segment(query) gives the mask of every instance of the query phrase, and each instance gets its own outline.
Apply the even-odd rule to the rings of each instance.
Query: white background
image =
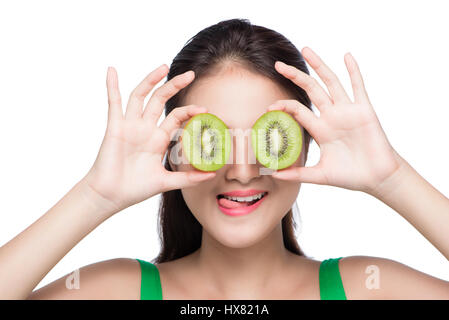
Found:
[[[96,156],[104,134],[107,119],[106,70],[110,64],[118,70],[120,88],[125,105],[130,92],[149,72],[165,62],[168,66],[187,40],[202,29],[225,19],[246,17],[252,23],[273,29],[283,34],[300,49],[305,46],[313,48],[337,74],[348,91],[352,95],[349,79],[342,56],[350,50],[359,63],[369,95],[383,127],[392,145],[417,171],[445,195],[449,195],[448,108],[447,93],[449,65],[449,48],[447,38],[449,23],[445,1],[253,1],[229,1],[223,2],[193,1],[10,1],[0,3],[0,136],[1,146],[0,169],[0,245],[5,244],[46,212],[88,171]],[[417,231],[404,219],[383,203],[363,193],[327,186],[303,184],[297,203],[300,209],[299,243],[307,255],[320,260],[331,257],[363,255],[389,258],[449,281],[449,262]],[[159,197],[154,197],[119,213],[97,228],[70,251],[43,279],[38,288],[84,265],[107,259],[126,257],[150,260],[159,252],[156,220]],[[318,147],[314,142],[307,165],[314,165],[320,156]]]

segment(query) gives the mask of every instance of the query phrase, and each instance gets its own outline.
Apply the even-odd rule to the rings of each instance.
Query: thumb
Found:
[[[286,180],[298,181],[306,183],[319,184],[327,184],[327,180],[322,171],[317,165],[312,167],[292,167],[284,170],[272,172],[272,176],[277,179]]]
[[[164,187],[165,191],[184,188],[196,185],[199,183],[212,178],[217,174],[214,172],[191,171],[185,172],[177,172],[169,172],[164,179]]]

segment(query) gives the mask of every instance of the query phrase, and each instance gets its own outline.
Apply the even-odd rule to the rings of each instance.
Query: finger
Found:
[[[182,123],[197,114],[207,112],[207,108],[194,105],[188,105],[190,106],[178,107],[172,110],[168,115],[162,122],[159,127],[165,131],[169,136],[171,140],[177,129],[181,127]]]
[[[323,174],[320,168],[316,166],[311,167],[292,167],[278,171],[273,172],[272,175],[274,178],[283,180],[296,181],[315,184],[326,185],[328,184],[326,178]]]
[[[307,47],[302,48],[302,53],[304,57],[309,64],[316,72],[327,87],[330,95],[332,99],[335,103],[350,103],[351,101],[338,78],[335,74],[323,61],[313,50]]]
[[[164,178],[163,192],[176,189],[180,189],[189,187],[194,186],[206,180],[212,179],[216,176],[216,172],[205,172],[194,170],[195,171],[180,172],[182,171],[168,172]]]
[[[289,113],[309,132],[314,140],[319,132],[319,118],[308,108],[296,100],[278,100],[273,104],[268,107],[268,111],[277,110],[285,111]]]
[[[345,63],[350,76],[352,87],[353,88],[354,102],[357,103],[369,102],[369,99],[364,83],[360,70],[356,61],[352,54],[348,53],[345,56]]]
[[[112,67],[108,67],[107,72],[107,85],[108,103],[109,107],[108,108],[108,122],[113,120],[122,119],[123,115],[122,107],[121,98],[118,85],[118,78],[116,70]]]
[[[125,119],[134,119],[142,117],[143,105],[144,101],[149,92],[153,89],[155,85],[163,79],[166,75],[168,71],[168,67],[164,64],[163,64],[157,68],[147,75],[135,89],[131,92],[128,103],[125,115]]]
[[[145,108],[143,116],[144,118],[157,123],[165,106],[166,102],[183,88],[193,81],[195,76],[194,71],[190,70],[174,77],[163,85],[156,89],[150,98]]]
[[[284,76],[289,79],[297,85],[305,90],[313,103],[321,112],[325,107],[333,104],[332,100],[327,93],[321,86],[318,81],[309,75],[293,66],[284,63],[280,61],[276,61],[275,66],[276,70]]]

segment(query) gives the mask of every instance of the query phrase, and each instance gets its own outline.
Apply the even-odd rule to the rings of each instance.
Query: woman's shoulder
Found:
[[[328,287],[342,286],[347,299],[382,299],[383,292],[377,288],[378,280],[379,268],[389,265],[389,260],[381,258],[368,256],[341,256],[329,257],[322,260],[318,260],[311,257],[303,256],[298,256],[297,259],[300,264],[307,264],[314,272],[314,278],[319,282],[324,281],[319,284],[322,290]]]
[[[339,264],[339,269],[346,294],[348,299],[449,299],[449,282],[437,278],[408,266],[400,262],[387,258],[368,256],[348,256],[340,259]]]
[[[400,283],[394,280],[395,275],[400,278],[400,272],[410,268],[393,260],[379,257],[358,255],[356,256],[341,256],[330,257],[321,261],[310,257],[302,256],[298,257],[298,262],[304,264],[306,261],[310,268],[315,269],[315,279],[319,279],[319,273],[327,274],[332,273],[330,278],[332,281],[331,286],[335,286],[334,282],[340,277],[347,300],[357,300],[386,299],[393,297],[391,288],[393,283]],[[402,291],[399,287],[397,290]]]
[[[136,300],[140,299],[140,289],[141,273],[139,264],[136,259],[128,258],[115,258],[94,263],[87,265],[75,270],[39,289],[32,292],[27,299],[60,299],[64,300],[81,299],[107,299],[117,299]]]
[[[359,256],[349,256],[341,257],[338,262],[339,271],[347,299],[351,300],[370,299],[384,299],[385,292],[380,287],[380,269],[388,265],[390,260],[378,257],[357,255]]]

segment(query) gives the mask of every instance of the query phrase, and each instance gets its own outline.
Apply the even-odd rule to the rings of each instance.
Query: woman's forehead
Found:
[[[253,124],[266,110],[269,105],[280,99],[289,99],[287,95],[278,84],[266,77],[246,70],[238,72],[221,73],[215,76],[208,76],[194,81],[185,98],[184,105],[193,104],[206,107],[209,112],[219,117],[231,128],[250,128]]]

